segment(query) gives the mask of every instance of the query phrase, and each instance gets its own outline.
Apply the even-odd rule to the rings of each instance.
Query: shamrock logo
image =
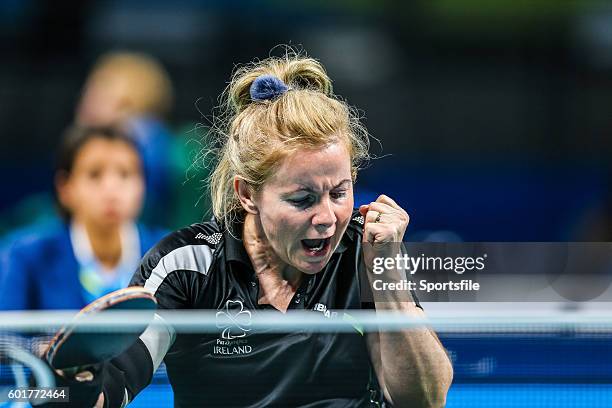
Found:
[[[250,331],[251,319],[251,313],[249,310],[245,310],[242,301],[238,300],[237,301],[227,300],[224,308],[216,313],[216,326],[223,329],[222,336],[223,339],[231,340],[237,338],[245,337],[247,332]]]

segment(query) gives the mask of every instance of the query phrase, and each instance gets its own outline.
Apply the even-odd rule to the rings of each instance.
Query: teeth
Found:
[[[304,240],[305,243],[310,250],[315,251],[319,251],[324,247],[326,240],[322,239],[324,240]]]

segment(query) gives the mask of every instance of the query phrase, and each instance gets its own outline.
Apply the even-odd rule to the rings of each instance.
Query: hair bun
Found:
[[[287,92],[289,88],[284,82],[277,77],[272,75],[261,75],[255,79],[251,85],[249,90],[251,98],[254,101],[272,100]]]

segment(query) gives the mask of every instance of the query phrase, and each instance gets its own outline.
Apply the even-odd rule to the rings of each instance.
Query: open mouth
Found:
[[[303,248],[305,249],[308,254],[312,255],[317,256],[321,255],[325,253],[329,247],[331,239],[331,237],[323,239],[305,239],[301,240]]]

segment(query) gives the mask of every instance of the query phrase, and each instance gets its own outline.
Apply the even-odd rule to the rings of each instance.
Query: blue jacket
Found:
[[[59,224],[42,231],[26,232],[20,235],[14,234],[11,240],[2,252],[0,262],[0,310],[35,310],[64,309],[80,309],[86,305],[79,277],[80,266],[76,260],[70,238],[69,227],[65,224]],[[165,231],[153,229],[138,225],[141,250],[141,256],[165,235]]]

